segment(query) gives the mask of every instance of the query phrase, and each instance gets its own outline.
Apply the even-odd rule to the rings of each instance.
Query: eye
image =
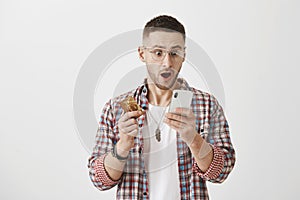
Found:
[[[178,55],[178,51],[176,50],[174,50],[170,52],[170,55],[173,56],[177,56]]]
[[[158,49],[154,49],[156,50],[153,50],[153,53],[158,57],[162,56],[163,53],[162,50]]]

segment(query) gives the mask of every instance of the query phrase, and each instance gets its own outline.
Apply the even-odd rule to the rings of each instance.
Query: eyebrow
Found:
[[[157,48],[155,47],[160,48],[166,49],[166,47],[164,46],[159,45],[155,45],[151,48]],[[179,45],[174,45],[176,46],[172,46],[171,49],[177,48],[184,49]]]

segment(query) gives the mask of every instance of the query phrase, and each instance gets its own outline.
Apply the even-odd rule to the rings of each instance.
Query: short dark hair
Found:
[[[171,16],[165,15],[161,15],[152,19],[148,22],[146,24],[143,31],[143,39],[148,36],[149,36],[149,33],[157,31],[176,32],[178,32],[182,34],[184,41],[185,39],[185,29],[183,25],[175,18]]]

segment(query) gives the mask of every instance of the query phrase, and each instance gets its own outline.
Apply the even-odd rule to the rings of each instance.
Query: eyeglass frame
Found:
[[[165,58],[168,52],[168,54],[172,57],[170,58],[174,59],[171,54],[174,49],[168,49],[170,50],[160,47],[150,47],[142,46],[141,48],[148,50],[152,55],[151,56],[153,60],[158,61],[163,61]],[[150,51],[155,49],[158,49],[162,51],[164,53],[161,59],[158,60],[154,58],[154,52]],[[182,48],[185,50],[177,50],[175,51],[179,52],[177,51],[182,52],[182,55],[177,54],[179,57],[184,58],[185,56],[185,51],[186,47]]]

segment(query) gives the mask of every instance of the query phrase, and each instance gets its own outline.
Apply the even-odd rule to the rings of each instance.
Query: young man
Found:
[[[231,143],[228,125],[221,107],[213,96],[189,86],[186,81],[178,76],[185,58],[185,28],[174,17],[163,15],[153,19],[146,24],[143,34],[143,45],[138,50],[140,60],[146,64],[148,74],[144,83],[134,90],[110,100],[106,104],[101,115],[97,134],[95,147],[88,164],[91,180],[96,187],[101,190],[106,190],[118,185],[116,197],[120,199],[149,199],[153,200],[196,199],[209,199],[205,181],[220,183],[224,181],[233,168],[235,161],[235,152]],[[178,108],[173,112],[168,112],[169,105],[174,89],[188,90],[193,92],[193,97],[190,109]],[[120,102],[131,95],[145,112],[135,111],[125,113],[120,106]]]

